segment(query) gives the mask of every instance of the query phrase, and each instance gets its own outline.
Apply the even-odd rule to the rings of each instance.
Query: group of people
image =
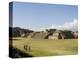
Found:
[[[24,50],[27,50],[25,51],[30,52],[31,48],[30,50],[31,47],[28,45],[24,45]]]

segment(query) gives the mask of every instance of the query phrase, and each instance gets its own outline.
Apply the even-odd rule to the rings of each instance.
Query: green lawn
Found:
[[[62,55],[73,55],[78,53],[77,49],[78,51],[78,45],[77,47],[78,43],[78,40],[74,39],[70,39],[60,40],[56,40],[42,39],[36,39],[22,38],[15,38],[17,39],[21,39],[19,40],[13,40],[13,46],[21,50],[26,53],[28,53],[32,55],[37,57],[38,56],[49,56]],[[24,47],[23,49],[24,45],[25,45],[28,44],[31,48],[30,52],[25,50],[24,51]]]

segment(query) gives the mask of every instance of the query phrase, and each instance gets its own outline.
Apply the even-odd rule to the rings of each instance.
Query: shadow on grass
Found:
[[[30,57],[34,57],[32,55],[25,53],[18,49],[17,48],[9,47],[9,57],[14,58],[23,58]]]

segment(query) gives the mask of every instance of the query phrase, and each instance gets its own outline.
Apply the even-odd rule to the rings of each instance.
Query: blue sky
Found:
[[[28,29],[39,30],[42,28],[43,30],[43,28],[47,28],[53,25],[57,25],[54,27],[64,25],[66,23],[70,23],[74,21],[74,20],[78,20],[78,10],[77,6],[67,5],[63,5],[49,4],[44,4],[38,3],[40,4],[36,3],[32,3],[18,2],[13,2],[13,26],[16,27],[20,27]]]

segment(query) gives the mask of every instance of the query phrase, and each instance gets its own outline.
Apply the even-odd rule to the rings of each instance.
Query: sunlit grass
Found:
[[[61,55],[71,55],[76,54],[78,53],[77,49],[78,51],[78,42],[77,41],[79,40],[75,39],[70,39],[60,40],[56,40],[42,39],[33,39],[27,38],[29,39],[25,38],[18,38],[21,40],[13,40],[13,46],[23,51],[24,52],[28,53],[34,56],[48,56]],[[31,49],[29,53],[29,51],[25,51],[23,47],[25,46],[23,45],[29,45]],[[16,39],[18,39],[17,37]]]

